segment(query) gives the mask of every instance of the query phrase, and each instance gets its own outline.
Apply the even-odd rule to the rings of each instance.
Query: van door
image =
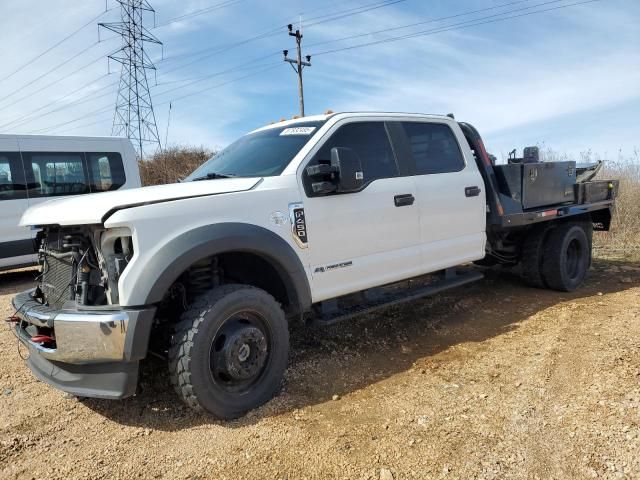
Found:
[[[18,226],[21,217],[28,205],[27,201],[25,179],[19,152],[17,150],[17,141],[9,138],[0,138],[0,268],[6,268],[35,262],[35,251],[30,229]]]
[[[305,233],[313,285],[313,302],[414,276],[420,267],[420,237],[417,205],[413,203],[416,193],[412,177],[404,176],[391,146],[385,121],[364,121],[359,119],[339,124],[330,131],[327,140],[314,150],[310,161],[302,163],[298,176],[302,189],[306,194],[303,204],[306,227]],[[362,163],[364,187],[358,192],[317,195],[311,188],[311,180],[306,173],[306,166],[328,161],[333,147],[349,148],[359,156]]]
[[[486,214],[484,183],[468,148],[463,154],[464,137],[458,138],[450,126],[444,122],[430,121],[401,122],[410,155],[413,160],[413,178],[416,184],[422,247],[422,261],[426,271],[433,271],[484,258]]]

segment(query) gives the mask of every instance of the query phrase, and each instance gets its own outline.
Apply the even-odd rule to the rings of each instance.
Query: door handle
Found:
[[[469,187],[465,187],[465,196],[468,197],[474,197],[479,195],[481,191],[481,189],[477,186],[471,186]]]
[[[407,206],[409,206],[413,204],[415,200],[415,197],[411,194],[401,194],[399,195],[395,195],[394,198],[394,203],[396,207]]]

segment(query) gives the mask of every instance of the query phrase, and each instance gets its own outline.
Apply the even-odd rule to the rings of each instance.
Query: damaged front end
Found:
[[[39,252],[40,272],[36,288],[17,295],[13,300],[16,333],[22,343],[29,348],[29,366],[37,377],[61,389],[78,395],[111,398],[120,398],[134,394],[137,381],[138,361],[146,356],[150,326],[154,316],[155,308],[120,307],[118,303],[118,280],[134,254],[130,231],[123,228],[110,230],[88,226],[75,228],[45,228],[39,236],[40,246]]]
[[[134,254],[130,231],[123,228],[108,230],[96,227],[88,227],[80,229],[45,229],[39,236],[40,250],[39,248],[40,280],[36,296],[42,303],[55,308],[66,306],[118,305],[118,280]]]

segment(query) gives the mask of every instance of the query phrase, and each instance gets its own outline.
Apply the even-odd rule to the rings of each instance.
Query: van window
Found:
[[[84,164],[83,153],[64,153],[23,153],[26,174],[29,181],[29,197],[42,197],[83,194],[90,191]]]
[[[91,192],[102,192],[112,190],[116,190],[122,187],[126,180],[123,162],[120,153],[86,153],[89,171],[91,179]]]
[[[19,154],[15,153],[6,153],[0,152],[0,201],[5,200],[22,199],[26,198],[26,189],[23,177],[22,166],[19,158]]]
[[[453,133],[448,125],[436,123],[414,122],[403,122],[402,125],[410,143],[413,159],[415,163],[415,171],[417,175],[453,172],[461,171],[465,165],[458,143]]]

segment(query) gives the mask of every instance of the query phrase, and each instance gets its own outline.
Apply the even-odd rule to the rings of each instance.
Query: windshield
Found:
[[[185,181],[225,177],[259,177],[280,175],[285,168],[325,121],[312,122],[298,123],[292,126],[277,128],[271,128],[244,136],[211,158],[187,177]]]

